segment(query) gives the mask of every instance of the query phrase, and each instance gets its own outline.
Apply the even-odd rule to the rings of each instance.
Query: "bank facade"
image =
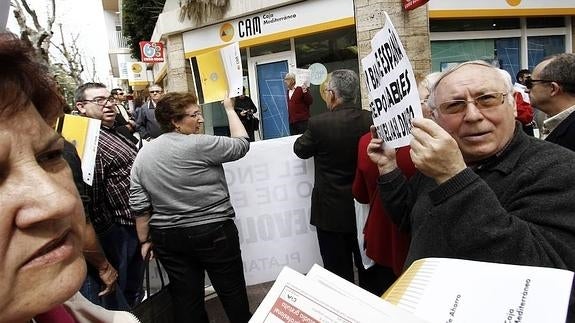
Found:
[[[483,59],[494,63],[514,74],[521,68],[531,68],[547,55],[562,52],[572,52],[575,0],[485,0],[480,3],[455,0],[431,0],[427,5],[408,12],[402,11],[402,0],[313,0],[297,1],[273,0],[231,1],[223,17],[215,18],[211,17],[202,22],[178,20],[178,0],[167,0],[151,40],[165,42],[167,52],[166,62],[153,65],[154,82],[163,85],[167,91],[190,91],[198,93],[199,76],[195,61],[195,56],[235,42],[239,42],[242,59],[244,82],[247,92],[258,108],[258,116],[261,122],[258,139],[269,139],[288,135],[287,112],[283,75],[296,69],[312,69],[311,92],[315,100],[311,108],[312,115],[325,111],[325,103],[322,97],[324,75],[340,67],[360,71],[359,60],[371,51],[370,40],[383,24],[384,11],[388,12],[404,44],[417,75],[443,70],[454,64],[471,59]],[[226,134],[228,124],[220,103],[209,103],[202,106],[205,117],[205,134]],[[365,109],[366,92],[362,83],[362,105]]]

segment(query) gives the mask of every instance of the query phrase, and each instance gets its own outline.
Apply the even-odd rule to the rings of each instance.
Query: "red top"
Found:
[[[295,87],[295,89],[290,99],[289,94],[289,89],[287,92],[288,109],[289,119],[290,124],[297,122],[304,121],[308,120],[310,116],[309,107],[313,102],[313,98],[310,93],[309,89],[304,93],[301,87]]]
[[[68,313],[63,305],[59,305],[47,312],[38,315],[34,318],[36,322],[41,323],[76,323],[76,321],[72,315]]]
[[[514,92],[514,94],[516,105],[517,115],[516,120],[520,121],[523,125],[527,125],[533,121],[534,112],[532,107],[531,106],[528,102],[524,101],[522,94],[519,92]]]
[[[363,231],[365,242],[366,254],[378,264],[393,269],[394,273],[398,276],[402,273],[405,260],[409,247],[410,238],[408,234],[401,232],[386,213],[377,190],[377,181],[379,174],[377,167],[367,156],[367,147],[371,139],[370,132],[361,137],[358,146],[358,157],[356,173],[352,188],[354,197],[361,203],[370,203],[371,207],[367,221]],[[397,150],[396,155],[397,165],[408,178],[412,176],[416,170],[409,155],[410,147],[402,147]]]

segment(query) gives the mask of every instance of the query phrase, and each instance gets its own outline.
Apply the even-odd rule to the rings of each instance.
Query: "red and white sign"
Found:
[[[139,41],[140,48],[141,54],[141,61],[145,63],[149,63],[164,62],[164,44],[161,42]]]
[[[403,6],[404,10],[412,10],[417,8],[421,6],[426,4],[429,0],[403,0]]]

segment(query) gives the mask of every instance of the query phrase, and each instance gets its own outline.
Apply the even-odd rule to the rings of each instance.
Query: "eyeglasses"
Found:
[[[438,107],[439,111],[443,114],[457,114],[461,113],[465,111],[469,103],[473,103],[478,109],[486,109],[502,104],[507,93],[496,92],[492,92],[481,95],[471,100],[452,100],[441,103]]]
[[[151,94],[162,93],[162,91],[158,90],[153,90],[148,92]]]
[[[541,83],[547,83],[556,82],[552,80],[534,79],[533,79],[529,77],[525,79],[524,84],[526,88],[530,90],[533,88],[534,84],[538,82]]]
[[[186,114],[186,116],[193,118],[203,117],[202,113],[198,111],[199,112],[196,112],[192,114]]]
[[[105,106],[108,102],[115,103],[116,101],[117,100],[113,97],[94,97],[96,98],[83,100],[83,102],[90,102],[100,106]]]
[[[120,92],[116,93],[116,95],[124,95],[124,93],[123,92]]]

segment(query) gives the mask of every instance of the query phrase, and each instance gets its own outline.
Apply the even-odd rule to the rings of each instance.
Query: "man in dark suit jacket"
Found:
[[[575,54],[569,53],[565,53],[548,57],[538,64],[533,71],[532,78],[527,79],[526,86],[528,88],[531,104],[547,114],[548,118],[543,122],[542,135],[542,139],[552,142],[575,151],[575,75],[573,72],[575,69]]]
[[[370,112],[362,109],[356,104],[359,91],[359,80],[357,74],[350,70],[337,70],[331,73],[331,77],[325,90],[328,112],[309,118],[307,130],[294,142],[294,153],[303,160],[314,156],[315,182],[312,194],[311,217],[311,224],[316,226],[320,250],[325,268],[350,281],[354,281],[353,261],[358,269],[360,286],[363,285],[363,268],[359,252],[352,187],[357,161],[357,150],[359,138],[368,131],[372,121]]]

